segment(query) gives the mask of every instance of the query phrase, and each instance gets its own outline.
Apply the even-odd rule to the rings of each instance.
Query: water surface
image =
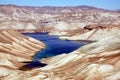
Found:
[[[83,43],[75,41],[63,40],[61,40],[57,37],[59,36],[52,36],[45,33],[23,33],[24,35],[32,37],[45,43],[46,44],[46,48],[38,52],[37,53],[33,58],[33,62],[28,62],[27,65],[24,66],[19,69],[24,70],[31,69],[37,67],[42,67],[46,65],[47,64],[40,63],[39,61],[40,59],[54,56],[65,53],[67,54],[75,50],[84,45]]]
[[[38,52],[34,57],[34,59],[40,59],[44,58],[58,55],[64,53],[69,53],[79,48],[79,47],[85,45],[83,43],[74,41],[66,40],[61,40],[57,37],[59,36],[52,36],[45,33],[25,33],[23,34],[31,37],[32,37],[45,43],[46,44],[46,48]]]

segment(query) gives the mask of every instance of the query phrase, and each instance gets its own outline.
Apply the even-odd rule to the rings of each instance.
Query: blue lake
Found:
[[[59,36],[52,36],[45,33],[25,33],[23,34],[31,37],[32,37],[45,43],[46,44],[46,48],[40,51],[35,55],[33,59],[36,60],[36,59],[40,59],[49,57],[58,55],[64,53],[69,53],[79,48],[79,47],[85,45],[83,43],[74,41],[66,40],[61,40],[57,37]]]
[[[59,36],[52,36],[45,33],[23,33],[24,35],[32,37],[45,43],[46,44],[46,48],[38,52],[33,58],[33,62],[31,62],[25,66],[30,67],[46,66],[44,65],[46,64],[39,63],[38,59],[39,61],[40,59],[54,56],[61,54],[66,53],[66,54],[71,52],[75,50],[84,45],[83,43],[75,41],[65,40],[61,40],[57,37]]]

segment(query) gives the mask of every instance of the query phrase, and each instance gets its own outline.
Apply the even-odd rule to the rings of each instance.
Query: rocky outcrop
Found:
[[[1,72],[2,72],[1,70],[3,68],[7,68],[8,70],[11,69],[17,69],[24,65],[26,65],[21,62],[30,61],[31,61],[33,56],[35,55],[35,53],[39,51],[45,47],[45,45],[43,43],[36,40],[30,37],[23,36],[23,35],[13,30],[0,30],[0,68],[1,66],[0,71]]]
[[[35,32],[39,31],[46,32],[52,32],[49,34],[54,35],[54,34],[59,35],[65,35],[59,38],[62,38],[60,39],[81,40],[93,40],[98,41],[84,46],[83,46],[77,50],[72,52],[73,53],[66,54],[62,54],[54,57],[48,58],[41,60],[41,62],[47,64],[45,67],[31,69],[29,70],[27,69],[23,71],[20,67],[26,64],[21,62],[31,61],[32,57],[38,51],[44,48],[45,46],[43,43],[36,40],[30,37],[23,36],[23,35],[13,30],[0,30],[0,80],[119,80],[120,78],[120,30],[119,26],[120,18],[120,14],[117,12],[107,10],[99,9],[92,7],[86,7],[86,6],[71,8],[67,7],[63,8],[50,7],[22,7],[11,5],[5,6],[7,5],[3,5],[1,6],[0,7],[0,28],[5,29],[14,29],[23,32]]]
[[[25,6],[7,5],[0,5],[0,29],[14,29],[27,32],[45,32],[49,32],[54,35],[60,34],[61,35],[65,35],[65,33],[59,33],[63,28],[69,30],[73,30],[83,28],[88,25],[95,25],[99,26],[106,25],[111,25],[111,26],[115,25],[119,25],[120,21],[120,13],[115,11],[101,9],[93,7],[88,6],[84,6],[68,7],[35,7]],[[62,25],[62,28],[60,26],[58,25]],[[63,31],[61,32],[66,32],[67,31]],[[66,25],[67,23],[67,27]]]
[[[56,80],[119,80],[120,78],[120,40],[120,36],[118,33],[117,35],[111,36],[106,37],[106,39],[104,38],[96,42],[83,46],[77,50],[72,52],[73,53],[59,55],[57,56],[42,60],[43,63],[47,63],[48,65],[44,67],[40,68],[38,68],[26,71],[16,70],[13,68],[6,66],[0,66],[0,79],[3,80],[53,80],[51,79]],[[2,62],[1,60],[0,62]],[[12,66],[11,64],[10,66]]]
[[[70,36],[61,36],[60,39],[74,40],[87,40],[98,41],[102,39],[107,39],[108,36],[112,36],[120,34],[120,28],[116,27],[112,28],[105,28],[103,29],[95,28],[82,34],[79,34],[75,35],[68,37]]]

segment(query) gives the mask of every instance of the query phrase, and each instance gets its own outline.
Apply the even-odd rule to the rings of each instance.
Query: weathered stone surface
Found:
[[[120,25],[120,13],[116,11],[100,9],[98,8],[87,6],[68,7],[33,7],[25,6],[27,7],[12,5],[0,5],[0,29],[15,29],[24,32],[49,32],[54,35],[67,35],[63,32],[68,32],[66,31],[61,31],[61,29],[64,30],[70,30],[83,29],[85,26],[85,28],[91,30],[89,29],[98,28],[95,26],[98,26],[102,28],[108,27],[112,27],[113,25],[118,26]]]
[[[70,8],[68,7],[64,8],[60,8],[52,7],[51,8],[45,7],[39,8],[41,7],[22,7],[11,5],[1,5],[0,8],[0,29],[15,29],[22,32],[50,32],[51,35],[65,35],[59,38],[62,38],[60,39],[81,40],[91,40],[98,41],[93,43],[83,46],[77,50],[72,52],[68,54],[64,54],[49,58],[40,61],[49,65],[39,68],[32,69],[24,71],[20,70],[20,67],[24,65],[25,64],[21,62],[27,61],[31,61],[32,56],[38,51],[44,48],[45,46],[43,43],[36,40],[32,38],[24,36],[18,32],[17,32],[13,30],[0,30],[0,80],[120,80],[120,17],[120,13],[118,12],[106,10],[83,6],[84,7],[77,7],[68,9]]]
[[[72,40],[89,40],[98,41],[102,39],[106,39],[110,36],[112,36],[119,35],[120,33],[120,28],[117,28],[115,27],[111,29],[107,28],[103,29],[94,29],[86,32],[82,34],[79,34],[75,35],[68,37],[70,36],[60,36],[60,39],[64,39],[63,40],[65,39]]]
[[[2,44],[1,46],[1,50],[0,54],[0,79],[3,80],[53,80],[51,79],[56,80],[119,80],[120,78],[120,36],[119,34],[117,35],[107,36],[107,38],[105,39],[101,39],[96,42],[86,45],[82,47],[77,50],[72,52],[73,53],[59,55],[54,57],[42,60],[43,63],[47,63],[48,65],[44,67],[40,68],[38,68],[26,71],[22,71],[16,68],[20,65],[19,61],[21,61],[30,60],[26,58],[31,56],[24,57],[26,56],[23,57],[20,56],[20,53],[25,55],[24,51],[18,52],[15,55],[14,51],[16,52],[16,51],[11,49],[17,49],[12,45],[12,44],[10,40],[9,43],[6,41],[4,41],[4,44],[9,44],[11,43],[12,48],[8,47],[10,46],[5,46],[5,49]],[[30,50],[29,53],[30,51],[32,55],[33,54],[37,51],[36,49],[38,49],[39,50],[42,48],[37,46],[38,44],[42,46],[43,43],[37,41],[30,38],[29,39],[20,34],[14,31],[10,31],[11,32],[13,32],[17,34],[19,38],[16,39],[16,37],[12,38],[10,37],[11,40],[14,40],[15,43],[21,46],[22,46],[22,48],[21,50],[25,48],[25,49]],[[32,46],[30,47],[20,45],[19,39],[20,39],[26,41],[24,42],[31,41],[29,44],[32,45],[34,44],[34,48],[36,45],[36,48],[35,50]],[[6,50],[10,48],[12,51],[10,54],[10,52]],[[3,35],[3,32],[7,34],[9,31],[3,31],[2,32]],[[3,44],[3,42],[0,43]],[[20,49],[19,47],[18,51]],[[32,49],[33,52],[31,52]]]
[[[34,56],[36,52],[44,48],[45,48],[45,47],[44,43],[38,41],[32,38],[24,36],[21,34],[13,30],[0,30],[0,77],[3,77],[8,75],[14,72],[15,73],[17,69],[18,69],[22,66],[26,64],[22,63],[22,62],[27,61],[31,61],[32,57]]]

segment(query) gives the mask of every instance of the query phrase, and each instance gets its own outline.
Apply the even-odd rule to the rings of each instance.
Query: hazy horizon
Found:
[[[100,1],[96,0],[65,0],[67,1],[63,0],[58,0],[60,1],[56,0],[0,0],[0,5],[8,5],[8,4],[20,6],[54,6],[58,7],[73,6],[90,6],[98,8],[100,8],[112,10],[120,9],[120,4],[119,6],[120,0],[98,0]]]

